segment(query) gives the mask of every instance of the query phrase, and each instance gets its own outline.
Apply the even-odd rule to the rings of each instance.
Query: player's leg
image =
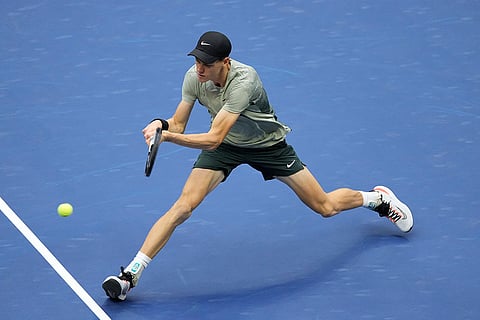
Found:
[[[147,235],[141,248],[135,257],[125,269],[122,266],[120,275],[107,277],[103,283],[102,286],[108,296],[113,299],[118,300],[125,300],[127,292],[136,285],[144,269],[165,245],[176,228],[191,216],[192,212],[203,200],[210,192],[218,186],[225,176],[223,171],[217,171],[208,169],[194,168],[186,182],[179,198],[174,204],[152,227]]]
[[[152,259],[156,256],[158,252],[162,249],[170,237],[176,227],[189,218],[193,211],[211,191],[215,189],[224,178],[224,173],[221,171],[217,171],[206,169],[194,168],[188,178],[180,196],[174,204],[153,226],[147,236],[140,250],[143,253]]]
[[[265,180],[275,178],[287,184],[308,207],[325,217],[331,217],[345,210],[356,208],[362,206],[378,212],[380,216],[386,217],[396,224],[403,232],[409,232],[413,226],[413,217],[408,207],[397,198],[390,189],[380,186],[375,187],[374,190],[367,192],[354,190],[347,188],[342,188],[326,193],[312,174],[303,164],[297,155],[293,147],[283,142],[257,153],[249,153],[249,164],[253,167],[262,172]]]
[[[331,217],[345,210],[356,208],[362,206],[378,212],[381,217],[385,217],[392,221],[402,232],[409,232],[413,227],[413,216],[408,206],[399,200],[391,190],[386,187],[380,186],[375,187],[373,191],[368,192],[356,191],[351,189],[345,188],[338,189],[326,194],[318,182],[305,166],[305,168],[289,176],[277,176],[277,179],[287,184],[298,196],[303,202],[313,210],[325,217]]]
[[[330,217],[344,210],[351,209],[363,205],[363,198],[361,193],[350,189],[342,188],[329,193],[326,193],[315,178],[297,155],[293,147],[282,141],[277,144],[267,148],[262,149],[257,152],[249,152],[246,156],[247,163],[254,168],[261,172],[265,180],[269,180],[275,178],[287,184],[309,208],[325,217]]]
[[[331,217],[345,210],[356,208],[362,206],[363,202],[363,195],[358,191],[346,188],[338,189],[328,193],[325,192],[311,172],[306,167],[302,170],[289,176],[278,176],[277,179],[288,185],[307,206],[324,217]]]

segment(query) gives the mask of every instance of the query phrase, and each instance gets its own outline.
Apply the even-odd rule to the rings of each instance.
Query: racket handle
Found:
[[[162,129],[157,127],[156,132],[150,139],[149,148],[151,149],[156,142],[156,141],[159,137],[159,134],[157,133],[161,132]]]
[[[155,136],[152,136],[150,139],[149,145],[149,149],[151,149],[153,146],[155,142]]]

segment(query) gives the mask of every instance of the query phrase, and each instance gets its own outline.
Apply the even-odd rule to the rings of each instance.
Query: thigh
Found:
[[[191,172],[185,184],[180,197],[180,200],[188,202],[188,203],[192,210],[196,208],[210,192],[214,190],[222,181],[224,179],[224,175],[223,171],[219,170],[215,170],[199,168],[194,168]]]
[[[292,175],[288,176],[277,176],[276,178],[281,181],[288,185],[305,204],[309,207],[315,211],[322,211],[329,208],[329,201],[328,196],[323,189],[316,179],[308,169],[306,166],[304,169]]]

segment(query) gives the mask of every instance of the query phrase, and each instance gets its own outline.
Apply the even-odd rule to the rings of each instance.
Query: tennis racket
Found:
[[[150,139],[150,143],[146,162],[145,169],[145,174],[148,178],[149,177],[152,171],[159,146],[161,138],[162,131],[161,128],[157,128],[156,131],[155,135]]]

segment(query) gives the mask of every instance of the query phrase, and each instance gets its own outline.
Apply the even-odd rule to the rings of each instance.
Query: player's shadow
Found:
[[[408,243],[408,239],[402,235],[394,234],[390,231],[374,230],[364,230],[362,235],[353,240],[342,250],[335,249],[335,254],[330,253],[318,263],[318,267],[308,273],[279,283],[249,289],[233,290],[215,293],[192,293],[192,295],[177,296],[168,298],[155,296],[139,292],[129,296],[128,301],[128,312],[163,315],[167,318],[174,315],[176,319],[191,319],[198,315],[209,313],[214,309],[219,314],[240,312],[246,306],[251,306],[275,303],[304,292],[310,288],[318,287],[320,283],[326,283],[335,279],[334,272],[349,267],[353,261],[363,254],[374,249],[385,246],[397,246]],[[109,301],[104,305],[107,310],[113,307]]]

